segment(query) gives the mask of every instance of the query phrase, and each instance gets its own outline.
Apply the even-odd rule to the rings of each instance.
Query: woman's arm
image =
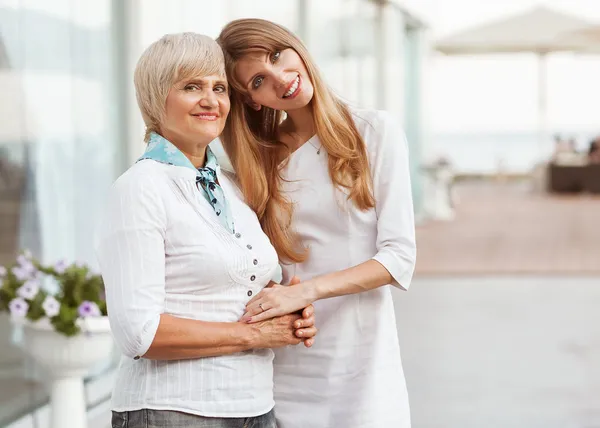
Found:
[[[384,285],[391,284],[403,289],[408,289],[413,274],[416,257],[416,250],[408,149],[405,135],[391,115],[382,112],[373,124],[376,132],[370,137],[378,140],[371,143],[374,151],[371,161],[371,172],[373,176],[373,187],[376,204],[377,226],[376,254],[369,260],[350,268],[320,276],[291,287],[264,290],[248,302],[243,320],[247,322],[255,322],[292,312],[317,300],[371,290]]]
[[[298,320],[299,316],[283,317],[250,329],[242,323],[213,323],[174,317],[164,313],[165,287],[165,231],[168,225],[165,208],[159,193],[160,185],[152,175],[138,177],[125,175],[116,182],[111,191],[105,220],[98,233],[96,251],[105,284],[109,319],[115,342],[124,355],[133,358],[144,357],[156,359],[179,359],[221,355],[238,352],[255,347],[272,347],[298,343],[304,338],[311,338],[316,332],[311,314],[304,320]],[[295,334],[294,323],[302,323],[299,335]]]
[[[225,355],[260,348],[275,348],[290,345],[297,345],[307,338],[312,338],[316,333],[313,319],[311,327],[297,330],[296,326],[302,319],[301,315],[292,314],[274,318],[251,325],[240,322],[228,323],[209,322],[187,319],[183,319],[164,314],[160,318],[160,324],[153,341],[144,358],[163,360],[176,360]]]

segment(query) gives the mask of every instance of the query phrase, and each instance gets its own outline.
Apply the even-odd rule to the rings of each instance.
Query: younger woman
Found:
[[[416,257],[413,211],[407,149],[404,135],[392,115],[380,111],[351,109],[326,86],[306,49],[297,37],[279,25],[259,19],[244,19],[231,22],[221,32],[218,41],[224,51],[228,78],[232,88],[230,117],[222,136],[224,146],[236,171],[246,202],[255,210],[283,265],[284,282],[295,275],[306,281],[292,287],[266,288],[248,302],[244,319],[251,323],[294,312],[314,302],[321,339],[310,349],[288,347],[276,351],[274,377],[277,420],[281,428],[325,428],[410,427],[409,406],[400,356],[390,284],[403,289],[409,288]]]

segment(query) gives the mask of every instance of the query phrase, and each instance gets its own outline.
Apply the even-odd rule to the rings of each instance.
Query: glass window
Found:
[[[118,161],[120,149],[113,96],[115,88],[112,45],[111,0],[98,0],[84,5],[79,2],[54,0],[43,2],[21,1],[0,5],[0,93],[0,112],[2,119],[0,130],[0,265],[12,263],[20,249],[26,248],[46,263],[62,259],[85,262],[96,266],[93,248],[93,235],[107,190],[121,169]],[[19,347],[18,332],[14,332],[4,314],[0,319],[0,427],[47,400],[47,396],[40,383],[39,369],[24,359]]]

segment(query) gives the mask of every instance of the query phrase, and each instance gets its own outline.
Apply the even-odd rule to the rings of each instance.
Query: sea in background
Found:
[[[547,135],[543,144],[540,143],[536,132],[532,132],[460,133],[441,133],[432,135],[426,151],[428,160],[443,157],[451,162],[453,168],[457,173],[470,174],[494,174],[500,171],[507,173],[527,173],[539,162],[548,160],[554,149],[553,135],[558,134],[564,139],[575,139],[577,151],[587,152],[591,140],[600,134],[600,128],[596,131],[559,131]]]

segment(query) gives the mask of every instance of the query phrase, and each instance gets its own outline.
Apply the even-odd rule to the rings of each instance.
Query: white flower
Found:
[[[19,266],[28,271],[32,271],[36,269],[31,261],[31,260],[24,255],[19,255],[17,258],[17,262]]]
[[[7,271],[7,270],[4,266],[0,266],[0,278],[2,278],[6,275]]]
[[[20,281],[22,281],[30,278],[31,276],[31,272],[25,269],[20,266],[13,266],[12,271],[13,275]]]
[[[9,309],[11,314],[14,318],[22,318],[26,316],[28,311],[29,307],[28,303],[22,298],[18,297],[10,301],[9,305]]]
[[[17,293],[21,298],[31,300],[35,298],[38,293],[40,289],[39,282],[36,280],[27,280],[18,290],[17,288]]]
[[[47,317],[51,318],[59,314],[60,310],[60,303],[52,296],[47,296],[42,305],[42,307],[44,310]]]

